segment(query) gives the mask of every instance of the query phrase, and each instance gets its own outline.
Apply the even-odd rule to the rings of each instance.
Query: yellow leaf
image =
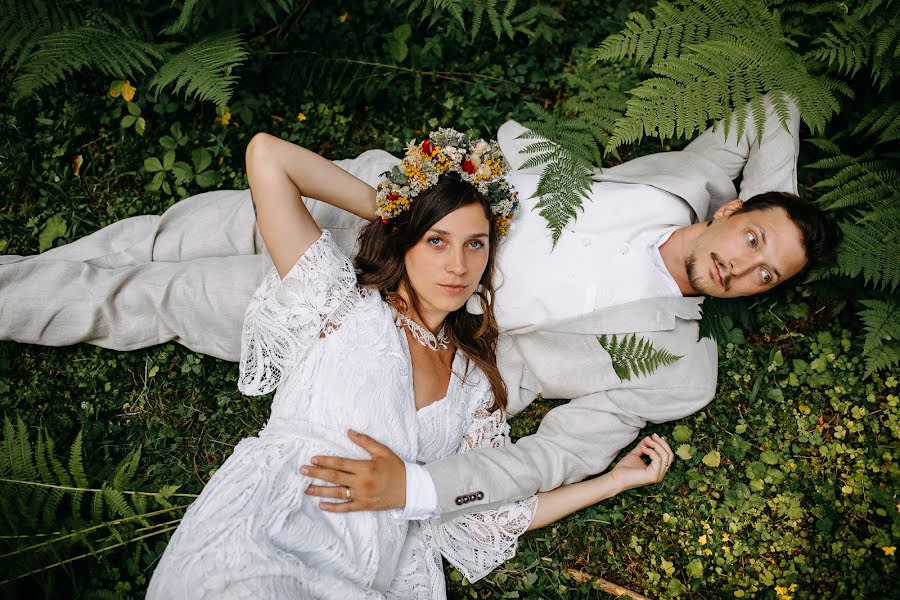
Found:
[[[122,91],[122,87],[125,81],[121,80],[114,80],[110,85],[109,91],[109,95],[114,98],[120,97]]]
[[[129,80],[125,80],[121,87],[121,93],[123,98],[126,102],[130,102],[133,100],[136,89],[135,87],[131,85]]]
[[[698,538],[698,542],[702,545],[706,545],[707,543],[707,537],[706,535],[702,535]]]
[[[83,163],[83,158],[81,154],[76,154],[72,159],[72,171],[74,176],[79,177],[80,169]]]
[[[348,21],[350,18],[350,12],[345,10],[339,17],[339,21],[340,23],[344,23]]]
[[[854,490],[852,486],[848,485],[844,485],[841,489],[842,493],[843,493],[847,495],[852,494]]]
[[[894,546],[885,546],[881,548],[886,556],[893,556],[895,553],[896,547]]]
[[[307,120],[307,116],[302,112],[299,112],[296,118],[298,122],[302,122],[306,120]]]

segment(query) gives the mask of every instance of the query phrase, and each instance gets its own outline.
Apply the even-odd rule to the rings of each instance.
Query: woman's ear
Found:
[[[744,201],[740,199],[735,199],[728,202],[719,207],[719,208],[715,213],[713,218],[716,219],[729,216],[734,212],[742,207],[744,203]]]

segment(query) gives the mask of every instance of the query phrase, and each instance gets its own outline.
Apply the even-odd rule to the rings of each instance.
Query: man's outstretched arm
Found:
[[[694,344],[695,350],[682,358],[683,363],[658,379],[656,373],[645,381],[645,388],[634,385],[600,392],[579,398],[552,410],[545,416],[537,432],[508,447],[473,450],[428,465],[422,470],[431,476],[437,495],[437,507],[444,521],[466,513],[489,509],[602,472],[621,449],[634,439],[647,420],[661,422],[680,418],[701,409],[713,398],[716,378],[715,345],[704,340]],[[401,460],[379,444],[373,447],[373,461],[363,461],[332,457],[315,457],[314,464],[303,466],[305,474],[352,490],[352,503],[327,505],[326,509],[336,511],[404,509],[407,497],[406,468]],[[345,499],[345,490],[329,486],[311,486],[309,494],[328,498]],[[354,440],[366,449],[366,441]]]

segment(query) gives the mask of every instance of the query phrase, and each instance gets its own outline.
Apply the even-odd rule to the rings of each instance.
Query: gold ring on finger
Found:
[[[345,487],[345,499],[349,501],[350,500],[352,499],[352,493],[351,488],[347,487]]]

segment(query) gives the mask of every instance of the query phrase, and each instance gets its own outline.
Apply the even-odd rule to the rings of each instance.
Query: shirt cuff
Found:
[[[392,511],[395,518],[405,520],[422,520],[441,516],[441,510],[439,504],[435,485],[430,474],[423,466],[409,462],[405,462],[406,472],[406,506],[401,510]]]

